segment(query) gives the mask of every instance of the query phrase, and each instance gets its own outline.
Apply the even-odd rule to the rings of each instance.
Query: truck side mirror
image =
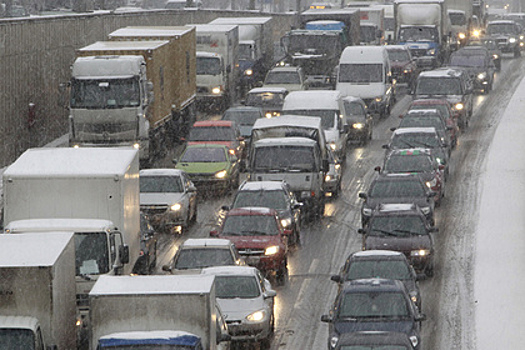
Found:
[[[120,246],[119,247],[119,255],[120,261],[122,264],[126,264],[129,263],[130,258],[129,255],[129,246],[127,245],[122,245]]]
[[[152,82],[151,81],[147,81],[146,86],[147,91],[146,92],[147,103],[150,104],[154,102],[154,87]]]

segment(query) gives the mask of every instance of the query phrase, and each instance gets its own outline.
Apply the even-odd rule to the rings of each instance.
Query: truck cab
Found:
[[[0,316],[0,345],[4,344],[10,348],[22,348],[26,350],[48,350],[43,339],[41,327],[37,319],[33,317],[23,316]]]

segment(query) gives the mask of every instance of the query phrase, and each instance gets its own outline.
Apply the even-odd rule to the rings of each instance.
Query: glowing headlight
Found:
[[[332,141],[329,145],[330,148],[333,152],[336,148],[336,144],[333,142]]]
[[[477,77],[480,81],[481,80],[482,80],[486,78],[486,73],[484,72],[480,73],[477,75]]]
[[[512,37],[509,39],[510,44],[511,43],[515,43],[516,42],[516,38]]]
[[[265,317],[265,312],[264,310],[261,310],[254,312],[247,316],[246,315],[246,320],[250,321],[251,322],[258,322],[262,321]]]
[[[412,71],[408,69],[404,69],[403,73],[404,71],[404,74],[407,74],[411,72]]]
[[[330,340],[330,344],[331,348],[335,348],[337,344],[338,340],[338,337],[337,336],[333,336]]]
[[[229,149],[229,154],[234,155],[235,155],[236,151],[235,149]]]
[[[376,97],[375,100],[377,102],[381,102],[382,98],[383,97]]]
[[[418,340],[417,336],[413,336],[415,335],[411,336],[410,335],[410,340],[414,348],[416,348],[416,347],[418,344]]]
[[[332,176],[330,175],[326,175],[325,178],[325,182],[328,182],[332,180]]]
[[[427,51],[427,54],[432,56],[436,54],[436,50],[435,49],[431,49]]]
[[[279,246],[271,246],[265,249],[265,254],[266,256],[270,255],[274,255],[278,253],[279,251]]]
[[[524,35],[520,35],[519,38],[521,40],[523,40],[525,37]]]
[[[520,46],[524,46],[524,43],[522,42],[519,43]]]
[[[436,186],[437,182],[437,181],[435,178],[430,181],[426,181],[425,183],[428,188],[432,188],[432,187]]]
[[[81,147],[77,144],[76,144],[72,147],[76,149],[80,148]]]
[[[422,249],[420,250],[412,250],[411,252],[411,256],[418,256],[422,257],[430,255],[430,250]]]
[[[221,87],[215,87],[211,89],[212,93],[213,94],[215,94],[216,95],[221,93]]]
[[[459,111],[463,109],[464,107],[465,106],[461,103],[457,103],[454,107],[455,109]]]
[[[244,74],[248,76],[249,76],[253,75],[253,71],[252,69],[249,69],[245,70]]]
[[[291,218],[284,218],[286,219],[281,219],[281,225],[285,228],[291,227],[292,222]]]
[[[215,177],[219,179],[221,179],[225,177],[226,177],[227,173],[227,171],[225,170],[221,170],[223,171],[220,171],[216,173],[215,172]]]
[[[175,204],[170,207],[171,211],[179,211],[182,207],[180,203],[177,203]]]
[[[458,35],[459,39],[463,40],[464,39],[466,38],[466,34],[464,33],[459,33]]]
[[[418,300],[417,295],[415,292],[412,292],[410,296],[411,300],[415,303],[417,303]]]
[[[364,125],[363,123],[355,123],[351,125],[353,126],[352,127],[355,129],[363,129]]]
[[[135,143],[134,145],[133,143],[133,148],[135,149],[139,149],[140,148],[140,144],[139,143]]]
[[[422,210],[423,214],[427,215],[430,214],[430,207],[426,206],[428,207],[421,207],[421,212]]]
[[[474,30],[472,34],[474,36],[479,37],[480,35],[480,31],[478,30]]]
[[[493,59],[498,59],[499,57],[499,55],[495,54],[493,54]]]
[[[269,119],[272,118],[272,114],[270,112],[266,112],[268,113],[265,113],[265,117]]]
[[[335,169],[338,170],[341,168],[341,164],[335,164]]]
[[[436,157],[436,160],[438,164],[445,165],[445,161],[442,159],[438,157]]]

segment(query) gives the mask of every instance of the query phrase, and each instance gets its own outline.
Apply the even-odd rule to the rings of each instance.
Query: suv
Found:
[[[412,58],[410,51],[406,45],[385,45],[390,61],[392,75],[397,83],[406,83],[410,89],[419,73],[419,71],[415,59]]]
[[[360,192],[358,196],[364,200],[361,210],[361,217],[363,228],[368,225],[373,212],[380,204],[395,203],[406,203],[410,204],[415,203],[422,211],[430,224],[434,224],[434,212],[435,204],[434,199],[436,192],[431,192],[421,179],[420,175],[414,174],[379,174],[371,184],[367,193]]]
[[[289,92],[294,91],[307,90],[306,78],[304,72],[302,68],[298,66],[279,66],[272,69],[268,72],[264,81],[263,88],[272,87],[281,87],[286,88]]]
[[[432,233],[438,231],[437,228],[430,226],[424,215],[418,206],[414,204],[382,204],[374,212],[366,229],[359,229],[358,232],[363,235],[363,250],[378,249],[387,249],[402,252],[409,260],[416,270],[425,274],[430,277],[434,275],[434,241]]]
[[[369,112],[364,101],[360,98],[352,96],[346,96],[343,100],[346,118],[346,123],[348,126],[348,131],[347,142],[353,141],[357,141],[362,144],[366,144],[372,139],[374,120],[372,116]]]
[[[207,267],[216,266],[243,265],[245,264],[234,244],[230,240],[224,239],[218,239],[202,238],[200,239],[188,239],[180,245],[170,265],[164,265],[161,270],[173,273],[197,273],[202,269]]]
[[[328,350],[335,349],[340,337],[344,334],[362,331],[400,331],[407,334],[416,350],[421,349],[421,339],[420,335],[421,321],[425,320],[426,316],[419,313],[402,282],[388,279],[373,278],[355,280],[344,283],[338,293],[329,314],[321,316],[321,321],[329,324]]]
[[[414,93],[414,99],[441,98],[446,98],[451,104],[459,122],[458,125],[462,128],[466,128],[473,112],[473,85],[470,76],[466,70],[459,68],[442,68],[434,70],[421,72],[416,82]]]
[[[301,208],[303,204],[297,201],[293,193],[285,181],[253,181],[251,182],[243,182],[237,192],[231,206],[223,206],[221,209],[228,211],[231,209],[251,206],[264,207],[268,207],[274,209],[278,212],[281,223],[284,229],[288,229],[292,231],[290,238],[291,244],[300,244]]]
[[[403,253],[389,250],[368,250],[366,251],[359,251],[351,254],[346,260],[344,266],[342,266],[339,274],[331,276],[331,280],[338,283],[340,288],[346,281],[368,278],[380,278],[400,280],[404,284],[408,291],[411,299],[421,311],[421,298],[417,274]]]
[[[491,54],[484,46],[466,46],[454,52],[450,58],[450,66],[465,68],[470,74],[473,81],[474,89],[481,91],[486,94],[493,88],[494,76],[496,68]]]
[[[488,22],[486,27],[486,31],[487,35],[491,36],[495,39],[496,43],[500,50],[504,53],[513,53],[515,57],[520,57],[521,53],[520,42],[521,28],[519,24],[512,20],[497,20]]]
[[[290,230],[285,230],[282,226],[278,214],[274,209],[259,207],[245,207],[230,210],[226,215],[218,230],[211,230],[210,236],[230,239],[236,246],[239,250],[240,254],[245,257],[247,263],[256,267],[266,274],[275,274],[277,283],[283,286],[287,272],[288,237],[293,232]]]

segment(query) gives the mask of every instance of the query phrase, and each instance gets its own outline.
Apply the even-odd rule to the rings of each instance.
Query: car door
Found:
[[[188,204],[188,217],[193,217],[197,209],[197,199],[195,187],[192,181],[188,178],[187,174],[183,173],[181,177],[182,182],[183,184],[183,188],[185,200]]]

